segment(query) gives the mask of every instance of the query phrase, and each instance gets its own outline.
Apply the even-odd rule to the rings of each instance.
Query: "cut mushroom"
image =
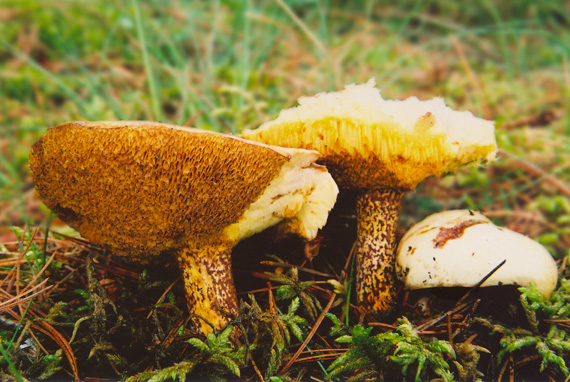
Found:
[[[541,245],[528,237],[505,228],[494,225],[491,221],[479,212],[470,210],[454,210],[434,214],[413,226],[403,237],[398,247],[396,267],[398,278],[404,282],[407,289],[416,289],[438,287],[473,287],[498,265],[505,260],[507,261],[484,282],[481,286],[504,285],[502,284],[528,286],[533,283],[544,296],[549,296],[554,291],[557,281],[557,266],[549,252]]]
[[[474,117],[469,111],[459,112],[447,107],[441,98],[421,102],[415,97],[400,101],[384,100],[372,80],[362,85],[349,85],[342,91],[300,98],[298,107],[282,111],[276,120],[268,122],[257,129],[244,131],[242,137],[264,143],[316,150],[322,154],[322,160],[341,188],[357,190],[357,297],[365,310],[384,311],[393,299],[395,236],[401,199],[405,192],[414,189],[421,180],[431,175],[438,176],[454,170],[459,166],[467,163],[493,160],[497,151],[493,122]]]
[[[312,239],[326,222],[329,210],[333,207],[339,189],[324,167],[314,163],[320,154],[312,151],[268,146],[221,134],[152,122],[126,121],[122,122],[70,122],[50,129],[30,150],[30,167],[38,194],[49,208],[90,241],[130,260],[144,263],[158,260],[163,254],[177,259],[182,270],[190,312],[196,317],[195,323],[205,332],[211,331],[210,324],[215,328],[220,328],[239,310],[231,270],[230,251],[238,241],[280,222],[291,223],[291,230],[307,239]]]

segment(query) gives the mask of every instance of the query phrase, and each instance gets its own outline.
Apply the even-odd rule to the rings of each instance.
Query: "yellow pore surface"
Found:
[[[362,85],[349,85],[342,91],[301,98],[298,107],[282,111],[278,118],[263,125],[258,130],[245,130],[241,137],[269,144],[317,150],[323,155],[322,160],[341,188],[357,189],[389,187],[411,190],[423,179],[429,176],[440,176],[466,163],[493,160],[497,150],[493,122],[474,117],[470,112],[455,111],[445,105],[442,99],[423,101],[413,98],[402,101],[383,100],[372,81]]]

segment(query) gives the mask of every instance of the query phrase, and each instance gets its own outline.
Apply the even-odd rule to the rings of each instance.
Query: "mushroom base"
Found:
[[[356,257],[357,268],[356,279],[357,298],[360,305],[365,311],[381,312],[390,307],[394,295],[395,271],[395,253],[396,249],[395,234],[399,216],[400,203],[404,192],[400,190],[386,188],[382,189],[361,191],[357,197],[357,230]]]
[[[231,268],[231,250],[233,246],[227,243],[214,242],[208,241],[207,243],[203,243],[182,249],[178,254],[178,260],[182,270],[189,312],[196,327],[204,333],[208,333],[216,329],[221,329],[228,323],[231,316],[237,315],[239,311],[237,298]]]

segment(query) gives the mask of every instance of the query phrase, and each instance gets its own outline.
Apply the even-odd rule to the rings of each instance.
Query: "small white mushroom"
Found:
[[[489,277],[481,286],[506,285],[536,286],[541,293],[548,297],[554,290],[557,282],[557,266],[549,252],[537,242],[519,233],[497,226],[479,212],[470,210],[453,210],[434,214],[413,226],[404,236],[400,242],[397,253],[396,266],[398,278],[403,281],[407,289],[416,289],[436,287],[473,287],[505,259],[505,264]]]

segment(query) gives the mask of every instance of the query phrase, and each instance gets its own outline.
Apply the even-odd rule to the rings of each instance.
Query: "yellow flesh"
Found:
[[[425,125],[431,123],[423,119],[419,120],[416,128],[409,130],[400,129],[395,122],[366,124],[357,120],[341,119],[333,117],[325,117],[321,119],[282,123],[275,121],[258,130],[246,131],[241,135],[245,138],[265,143],[315,150],[322,154],[322,160],[341,188],[372,188],[393,187],[409,190],[414,189],[420,181],[431,175],[439,176],[469,162],[478,161],[497,151],[494,142],[487,145],[471,147],[458,153],[448,150],[448,143],[443,133],[432,133]]]
[[[231,241],[238,241],[282,221],[287,231],[297,234],[309,240],[315,237],[318,230],[325,225],[329,212],[336,200],[338,189],[333,179],[324,167],[308,163],[306,167],[299,167],[299,163],[294,163],[294,156],[291,161],[284,165],[280,173],[270,184],[261,196],[251,205],[238,222],[231,225],[224,230],[225,237]]]

